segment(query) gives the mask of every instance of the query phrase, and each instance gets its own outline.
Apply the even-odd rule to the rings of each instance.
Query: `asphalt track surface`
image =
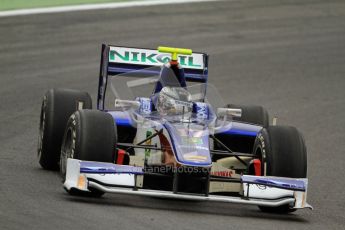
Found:
[[[272,1],[232,1],[171,6],[148,7],[1,18],[0,23],[0,185],[0,229],[182,229],[344,229],[345,197],[344,187],[345,141],[345,2],[341,0],[317,1]],[[310,181],[308,199],[315,211],[303,210],[287,215],[261,213],[256,207],[217,203],[176,201],[132,196],[107,194],[102,199],[78,198],[69,196],[64,192],[58,173],[42,170],[36,161],[36,146],[39,113],[42,96],[47,89],[54,87],[65,87],[87,90],[95,99],[100,55],[100,46],[102,42],[126,46],[149,47],[164,45],[187,47],[210,54],[210,82],[218,87],[226,102],[245,104],[260,104],[266,107],[272,116],[278,116],[278,123],[297,126],[304,134],[308,148],[308,172]]]

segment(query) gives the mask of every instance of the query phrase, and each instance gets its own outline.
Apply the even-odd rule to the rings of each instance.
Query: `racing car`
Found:
[[[160,46],[156,49],[122,47],[102,44],[97,101],[97,108],[93,110],[91,96],[86,92],[69,89],[51,89],[44,95],[41,108],[39,131],[38,156],[40,165],[46,170],[60,170],[65,190],[72,195],[91,196],[98,197],[106,193],[129,194],[165,198],[222,202],[257,205],[262,211],[287,213],[304,208],[313,208],[306,202],[308,181],[307,176],[307,153],[303,136],[295,127],[287,126],[270,125],[268,111],[261,106],[252,106],[225,104],[217,89],[208,82],[208,54],[185,49]]]

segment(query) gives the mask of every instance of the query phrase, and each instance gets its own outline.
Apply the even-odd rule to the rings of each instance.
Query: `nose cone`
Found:
[[[212,162],[209,149],[209,131],[200,125],[196,124],[174,123],[165,123],[164,125],[166,129],[169,134],[172,146],[177,162],[184,165],[193,166],[211,166]]]

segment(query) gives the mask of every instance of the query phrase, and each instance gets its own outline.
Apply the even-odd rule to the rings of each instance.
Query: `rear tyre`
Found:
[[[75,90],[65,89],[52,89],[47,91],[43,98],[41,109],[39,129],[38,148],[38,157],[40,165],[45,169],[50,170],[58,170],[59,166],[58,165],[62,140],[67,121],[71,114],[79,108],[90,109],[92,108],[92,101],[90,96],[87,92],[83,92]]]
[[[269,126],[269,116],[267,110],[261,106],[255,106],[257,105],[252,106],[238,105],[229,104],[225,107],[230,108],[242,109],[242,117],[234,117],[233,120],[241,122],[259,125],[265,128]],[[244,152],[251,153],[255,138],[243,136],[226,135],[219,133],[214,136],[233,151],[240,152]],[[214,150],[226,150],[218,143],[214,141]],[[213,159],[216,160],[217,158]]]
[[[307,178],[307,153],[304,139],[300,132],[295,127],[287,126],[270,126],[270,127],[263,129],[258,135],[254,144],[253,153],[257,155],[262,161],[262,175],[270,176],[297,178]],[[267,207],[259,206],[260,209],[265,212],[286,213],[295,211],[295,209],[291,209],[289,205],[283,205],[285,206],[273,207]]]
[[[80,110],[72,114],[67,124],[61,149],[60,171],[64,182],[65,182],[67,158],[71,158],[89,161],[108,162],[113,163],[116,158],[115,154],[117,139],[116,130],[116,126],[113,118],[110,114],[96,110]],[[104,193],[94,189],[89,192],[81,192],[77,190],[72,190],[68,192],[73,195],[88,195],[98,197],[103,195]]]
[[[250,106],[229,104],[228,103],[227,108],[234,108],[241,109],[242,111],[242,116],[240,117],[236,117],[232,118],[236,121],[237,121],[259,125],[265,128],[269,126],[269,117],[268,112],[264,107],[255,105]]]

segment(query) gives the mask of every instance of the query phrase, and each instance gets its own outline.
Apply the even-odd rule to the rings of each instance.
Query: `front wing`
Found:
[[[275,207],[283,205],[290,205],[291,209],[312,208],[306,201],[308,180],[305,178],[300,179],[290,178],[274,177],[241,175],[241,190],[238,196],[210,195],[187,194],[183,193],[175,193],[168,191],[142,189],[137,186],[137,177],[145,175],[142,167],[120,165],[109,163],[82,161],[74,159],[67,159],[66,179],[64,183],[65,189],[70,190],[77,189],[75,190],[88,191],[92,188],[105,192],[123,194],[127,194],[166,198],[206,201],[224,202],[242,204],[247,204],[271,207]]]

